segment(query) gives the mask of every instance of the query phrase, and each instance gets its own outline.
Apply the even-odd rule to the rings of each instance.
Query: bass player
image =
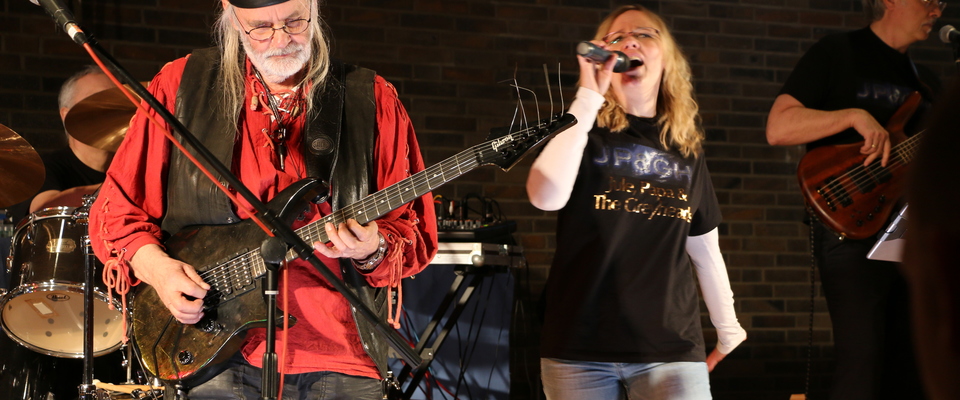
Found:
[[[905,130],[908,134],[915,131],[916,122],[933,99],[940,83],[933,73],[914,64],[907,51],[912,44],[927,39],[945,4],[936,0],[862,0],[870,25],[859,30],[826,36],[810,48],[797,64],[774,103],[768,117],[766,134],[769,144],[785,146],[805,144],[808,150],[824,146],[863,142],[859,152],[865,156],[864,166],[878,160],[884,167],[891,161],[891,134],[883,127],[912,93],[918,92],[924,97],[921,106]],[[845,239],[816,221],[812,221],[813,247],[833,326],[836,362],[830,398],[835,400],[878,399],[924,399],[916,368],[910,339],[906,285],[895,263],[867,260],[867,253],[876,240],[872,238],[861,240]],[[902,194],[893,193],[891,202]]]

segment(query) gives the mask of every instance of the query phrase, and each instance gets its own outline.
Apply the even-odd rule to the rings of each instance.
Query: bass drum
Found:
[[[19,345],[4,335],[0,334],[0,399],[7,400],[73,400],[79,398],[79,387],[83,380],[83,360],[57,358],[40,354]],[[98,380],[120,382],[126,379],[126,373],[122,363],[122,355],[120,351],[94,359],[94,377]]]
[[[0,359],[0,399],[23,400],[50,400],[54,399],[52,384],[53,380],[54,359],[29,350],[14,342],[5,335],[0,335]]]
[[[41,210],[30,215],[19,223],[14,235],[7,267],[10,272],[10,290],[0,301],[0,323],[11,339],[37,352],[63,358],[83,358],[83,311],[84,273],[86,265],[84,252],[87,233],[87,216],[85,208],[59,207]],[[102,280],[103,265],[91,256],[95,270],[94,293],[94,355],[99,356],[115,351],[120,345],[123,334],[119,300],[107,296]]]

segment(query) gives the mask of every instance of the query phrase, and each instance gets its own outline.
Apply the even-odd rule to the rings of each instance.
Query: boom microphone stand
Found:
[[[328,268],[316,256],[312,247],[301,238],[288,226],[280,222],[277,216],[253,195],[229,170],[153,96],[92,38],[88,38],[78,25],[69,9],[64,5],[62,0],[30,0],[40,5],[56,20],[57,24],[78,44],[86,48],[90,53],[106,63],[112,71],[148,104],[200,157],[206,166],[214,170],[257,211],[251,217],[258,219],[267,227],[269,235],[278,238],[284,245],[292,248],[299,258],[310,263],[361,315],[374,325],[375,329],[401,357],[408,365],[419,366],[422,361],[419,355],[415,353],[399,334],[383,321],[368,307]],[[275,387],[276,383],[263,382],[262,387]],[[267,327],[275,326],[275,321],[267,321]],[[88,289],[92,290],[92,285],[88,285]]]

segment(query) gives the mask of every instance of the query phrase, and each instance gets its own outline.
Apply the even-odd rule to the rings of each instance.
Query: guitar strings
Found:
[[[895,171],[904,166],[911,161],[917,147],[919,138],[924,131],[921,131],[896,146],[892,149],[892,160],[887,167],[880,166],[880,160],[876,160],[868,166],[865,167],[861,165],[837,177],[825,186],[835,198],[850,198],[849,193],[874,181],[875,184],[880,183],[878,176],[887,170],[891,172]]]
[[[324,243],[329,241],[325,229],[319,229],[328,222],[338,225],[348,219],[348,215],[360,221],[362,215],[368,215],[371,207],[376,215],[363,222],[368,222],[442,185],[479,166],[479,160],[498,153],[491,143],[487,141],[473,146],[435,165],[410,176],[409,183],[397,182],[380,191],[380,195],[368,196],[354,204],[349,205],[297,230],[298,236],[305,239],[315,237]],[[252,283],[252,279],[259,277],[266,270],[259,255],[259,249],[254,249],[200,273],[200,277],[223,294],[230,293]],[[545,127],[547,123],[540,123],[534,126],[527,127],[507,135],[510,140],[517,140],[519,136],[529,134]],[[251,263],[255,264],[248,280],[244,275],[242,283],[236,280],[236,274],[231,273],[238,266],[243,266]],[[405,200],[404,195],[409,195],[410,187],[402,190],[401,186],[413,186],[413,195]],[[426,190],[417,195],[417,188],[422,185],[426,186]],[[379,204],[387,204],[387,210],[381,213]],[[439,177],[438,184],[430,181]],[[394,201],[398,201],[398,206],[394,207]]]
[[[434,189],[465,173],[462,168],[466,167],[468,172],[479,165],[478,158],[472,155],[479,154],[480,158],[487,157],[498,152],[489,141],[474,146],[432,167],[428,168],[409,177],[410,183],[398,182],[382,190],[380,195],[368,196],[361,200],[323,218],[321,222],[331,222],[338,224],[346,221],[348,214],[359,221],[361,216],[368,213],[369,209],[374,208],[376,215],[364,222],[368,222],[396,208],[393,201],[400,200],[396,204],[401,205],[421,196]],[[540,124],[536,126],[525,128],[515,133],[509,134],[509,139],[516,140],[514,136],[523,134],[543,128],[544,124]],[[378,204],[386,203],[388,209],[384,212],[380,212]],[[419,192],[415,188],[422,185],[426,186],[426,190]],[[411,187],[401,190],[402,186],[412,186],[414,192],[410,193]],[[439,183],[433,183],[432,179],[440,177]],[[460,161],[466,157],[466,162]],[[450,172],[449,178],[446,170]],[[391,194],[392,190],[396,194]]]

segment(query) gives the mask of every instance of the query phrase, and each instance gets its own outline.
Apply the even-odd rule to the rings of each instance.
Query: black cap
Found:
[[[246,9],[259,8],[270,6],[287,2],[288,0],[228,0],[233,6]]]

